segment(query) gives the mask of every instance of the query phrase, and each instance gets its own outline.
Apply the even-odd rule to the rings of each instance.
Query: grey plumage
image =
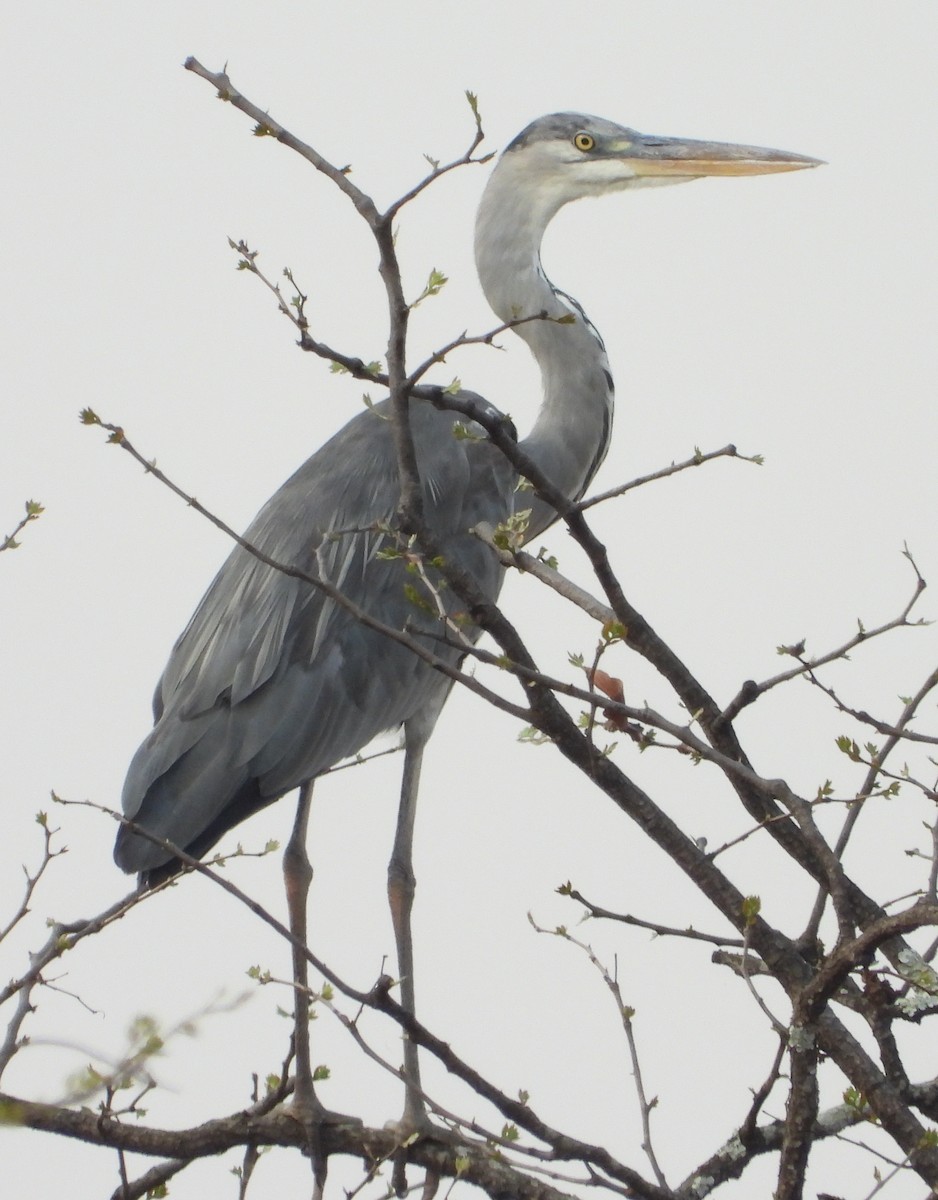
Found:
[[[131,762],[123,795],[126,816],[199,857],[240,820],[362,748],[382,731],[405,725],[417,761],[451,683],[404,648],[371,630],[314,588],[265,565],[239,547],[234,548],[172,652],[155,699],[155,726]],[[507,147],[488,182],[476,222],[476,260],[487,299],[501,320],[542,313],[547,317],[517,327],[541,367],[544,395],[537,421],[522,446],[552,482],[569,497],[581,497],[606,453],[612,425],[612,378],[604,345],[578,304],[550,285],[539,260],[542,235],[556,211],[571,200],[636,186],[679,182],[709,174],[755,174],[817,165],[815,160],[776,151],[641,135],[606,120],[565,112],[535,120]],[[438,631],[438,622],[407,600],[403,563],[375,557],[385,538],[376,526],[393,520],[399,496],[397,468],[384,407],[360,414],[309,459],[260,511],[245,538],[274,559],[322,576],[387,625]],[[468,531],[479,522],[496,525],[512,511],[515,474],[491,443],[453,437],[454,417],[413,399],[409,408],[429,527],[490,598],[497,597],[503,576],[492,555]],[[171,855],[122,827],[115,850],[117,864],[151,882],[179,868]],[[523,505],[533,504],[530,534],[542,532],[556,516],[547,504],[526,494]],[[454,664],[461,651],[433,645]]]
[[[307,583],[282,574],[236,546],[215,579],[173,651],[154,699],[156,726],[132,760],[123,795],[124,812],[156,834],[200,856],[231,826],[424,710],[440,709],[450,682],[398,644],[363,626],[347,611]],[[412,581],[401,560],[376,558],[379,548],[395,544],[375,527],[394,520],[398,492],[387,402],[359,414],[306,462],[265,505],[246,532],[246,540],[276,560],[289,563],[340,588],[353,601],[392,627],[440,630],[438,621],[407,599],[404,584]],[[499,522],[510,512],[515,478],[504,457],[487,441],[453,436],[454,415],[412,400],[411,418],[428,520],[434,533],[491,597],[497,594],[502,575],[492,554],[468,531],[480,521]],[[119,866],[157,878],[170,856],[153,844],[122,829],[115,852]],[[433,650],[454,663],[461,655],[434,642]]]

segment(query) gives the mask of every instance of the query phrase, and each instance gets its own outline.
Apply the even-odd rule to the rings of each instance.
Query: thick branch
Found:
[[[89,1109],[76,1110],[25,1100],[0,1092],[0,1113],[4,1123],[67,1136],[92,1145],[104,1146],[145,1155],[189,1161],[215,1155],[246,1145],[289,1147],[304,1152],[309,1148],[309,1131],[287,1112],[259,1116],[248,1110],[184,1130],[167,1130],[122,1123]],[[324,1156],[346,1155],[362,1159],[366,1163],[403,1153],[410,1162],[447,1177],[464,1179],[495,1197],[503,1195],[516,1200],[567,1200],[566,1195],[543,1180],[530,1177],[492,1154],[486,1147],[442,1137],[426,1136],[402,1149],[398,1136],[389,1130],[330,1123],[319,1128]],[[635,1193],[653,1200],[662,1194],[654,1189]]]

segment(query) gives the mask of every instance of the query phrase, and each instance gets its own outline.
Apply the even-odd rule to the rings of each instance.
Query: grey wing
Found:
[[[173,650],[156,694],[156,726],[133,758],[123,793],[124,812],[157,835],[200,855],[238,821],[430,706],[440,707],[450,684],[408,650],[358,622],[348,611],[308,583],[270,568],[241,547],[234,548]],[[438,625],[407,598],[405,564],[376,557],[385,537],[376,526],[393,519],[399,496],[396,463],[384,406],[358,416],[300,468],[267,503],[246,532],[246,539],[271,557],[329,581],[362,608],[393,628]],[[510,508],[514,475],[489,442],[455,439],[452,416],[415,402],[411,417],[429,522],[442,541],[493,598],[502,579],[494,556],[467,532],[476,522],[502,520]],[[114,855],[125,871],[148,871],[170,860],[166,851],[122,829]],[[461,656],[455,649],[443,652],[454,662]]]

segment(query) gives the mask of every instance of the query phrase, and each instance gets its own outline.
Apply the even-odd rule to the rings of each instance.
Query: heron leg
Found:
[[[399,812],[393,849],[388,869],[388,897],[395,938],[402,1007],[412,1016],[415,1012],[414,969],[411,918],[415,889],[412,849],[418,790],[423,754],[430,730],[424,721],[415,720],[405,725],[405,755]],[[418,1055],[418,1049],[405,1032],[403,1038],[404,1075],[406,1088],[404,1112],[401,1123],[404,1130],[413,1131],[429,1124],[421,1089]]]
[[[307,911],[309,890],[313,875],[307,848],[307,833],[313,790],[312,781],[301,786],[294,827],[284,854],[283,867],[290,930],[296,940],[292,947],[293,980],[295,997],[294,1010],[294,1042],[295,1080],[293,1108],[302,1119],[308,1121],[322,1121],[326,1113],[314,1090],[310,1057],[308,963],[304,952],[307,942]]]
[[[314,784],[310,781],[301,786],[296,816],[292,832],[284,854],[283,867],[290,930],[295,940],[291,946],[292,954],[294,995],[294,1087],[292,1111],[310,1133],[306,1152],[310,1159],[314,1181],[312,1200],[322,1200],[326,1180],[328,1160],[322,1148],[320,1130],[326,1123],[362,1125],[360,1119],[326,1109],[315,1093],[310,1055],[308,962],[306,957],[308,896],[313,874],[307,847],[307,834]]]

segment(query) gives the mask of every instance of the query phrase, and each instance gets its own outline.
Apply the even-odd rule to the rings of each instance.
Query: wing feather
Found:
[[[450,683],[405,648],[357,622],[347,610],[309,584],[274,570],[238,545],[225,562],[173,650],[158,689],[157,723],[131,763],[124,791],[125,812],[176,844],[204,850],[237,820],[361,749],[380,733],[442,703]],[[393,628],[437,631],[437,620],[409,602],[404,585],[411,581],[403,561],[378,557],[399,500],[396,461],[385,404],[358,416],[301,467],[265,505],[246,532],[246,539],[273,559],[296,566],[337,586],[352,600]],[[489,442],[455,439],[452,416],[414,402],[411,417],[429,522],[442,542],[476,578],[488,595],[497,596],[502,574],[493,555],[467,532],[478,521],[498,522],[509,512],[515,476]],[[125,870],[149,870],[166,862],[169,856],[145,840],[121,831],[115,855]],[[433,646],[456,663],[461,654]]]

